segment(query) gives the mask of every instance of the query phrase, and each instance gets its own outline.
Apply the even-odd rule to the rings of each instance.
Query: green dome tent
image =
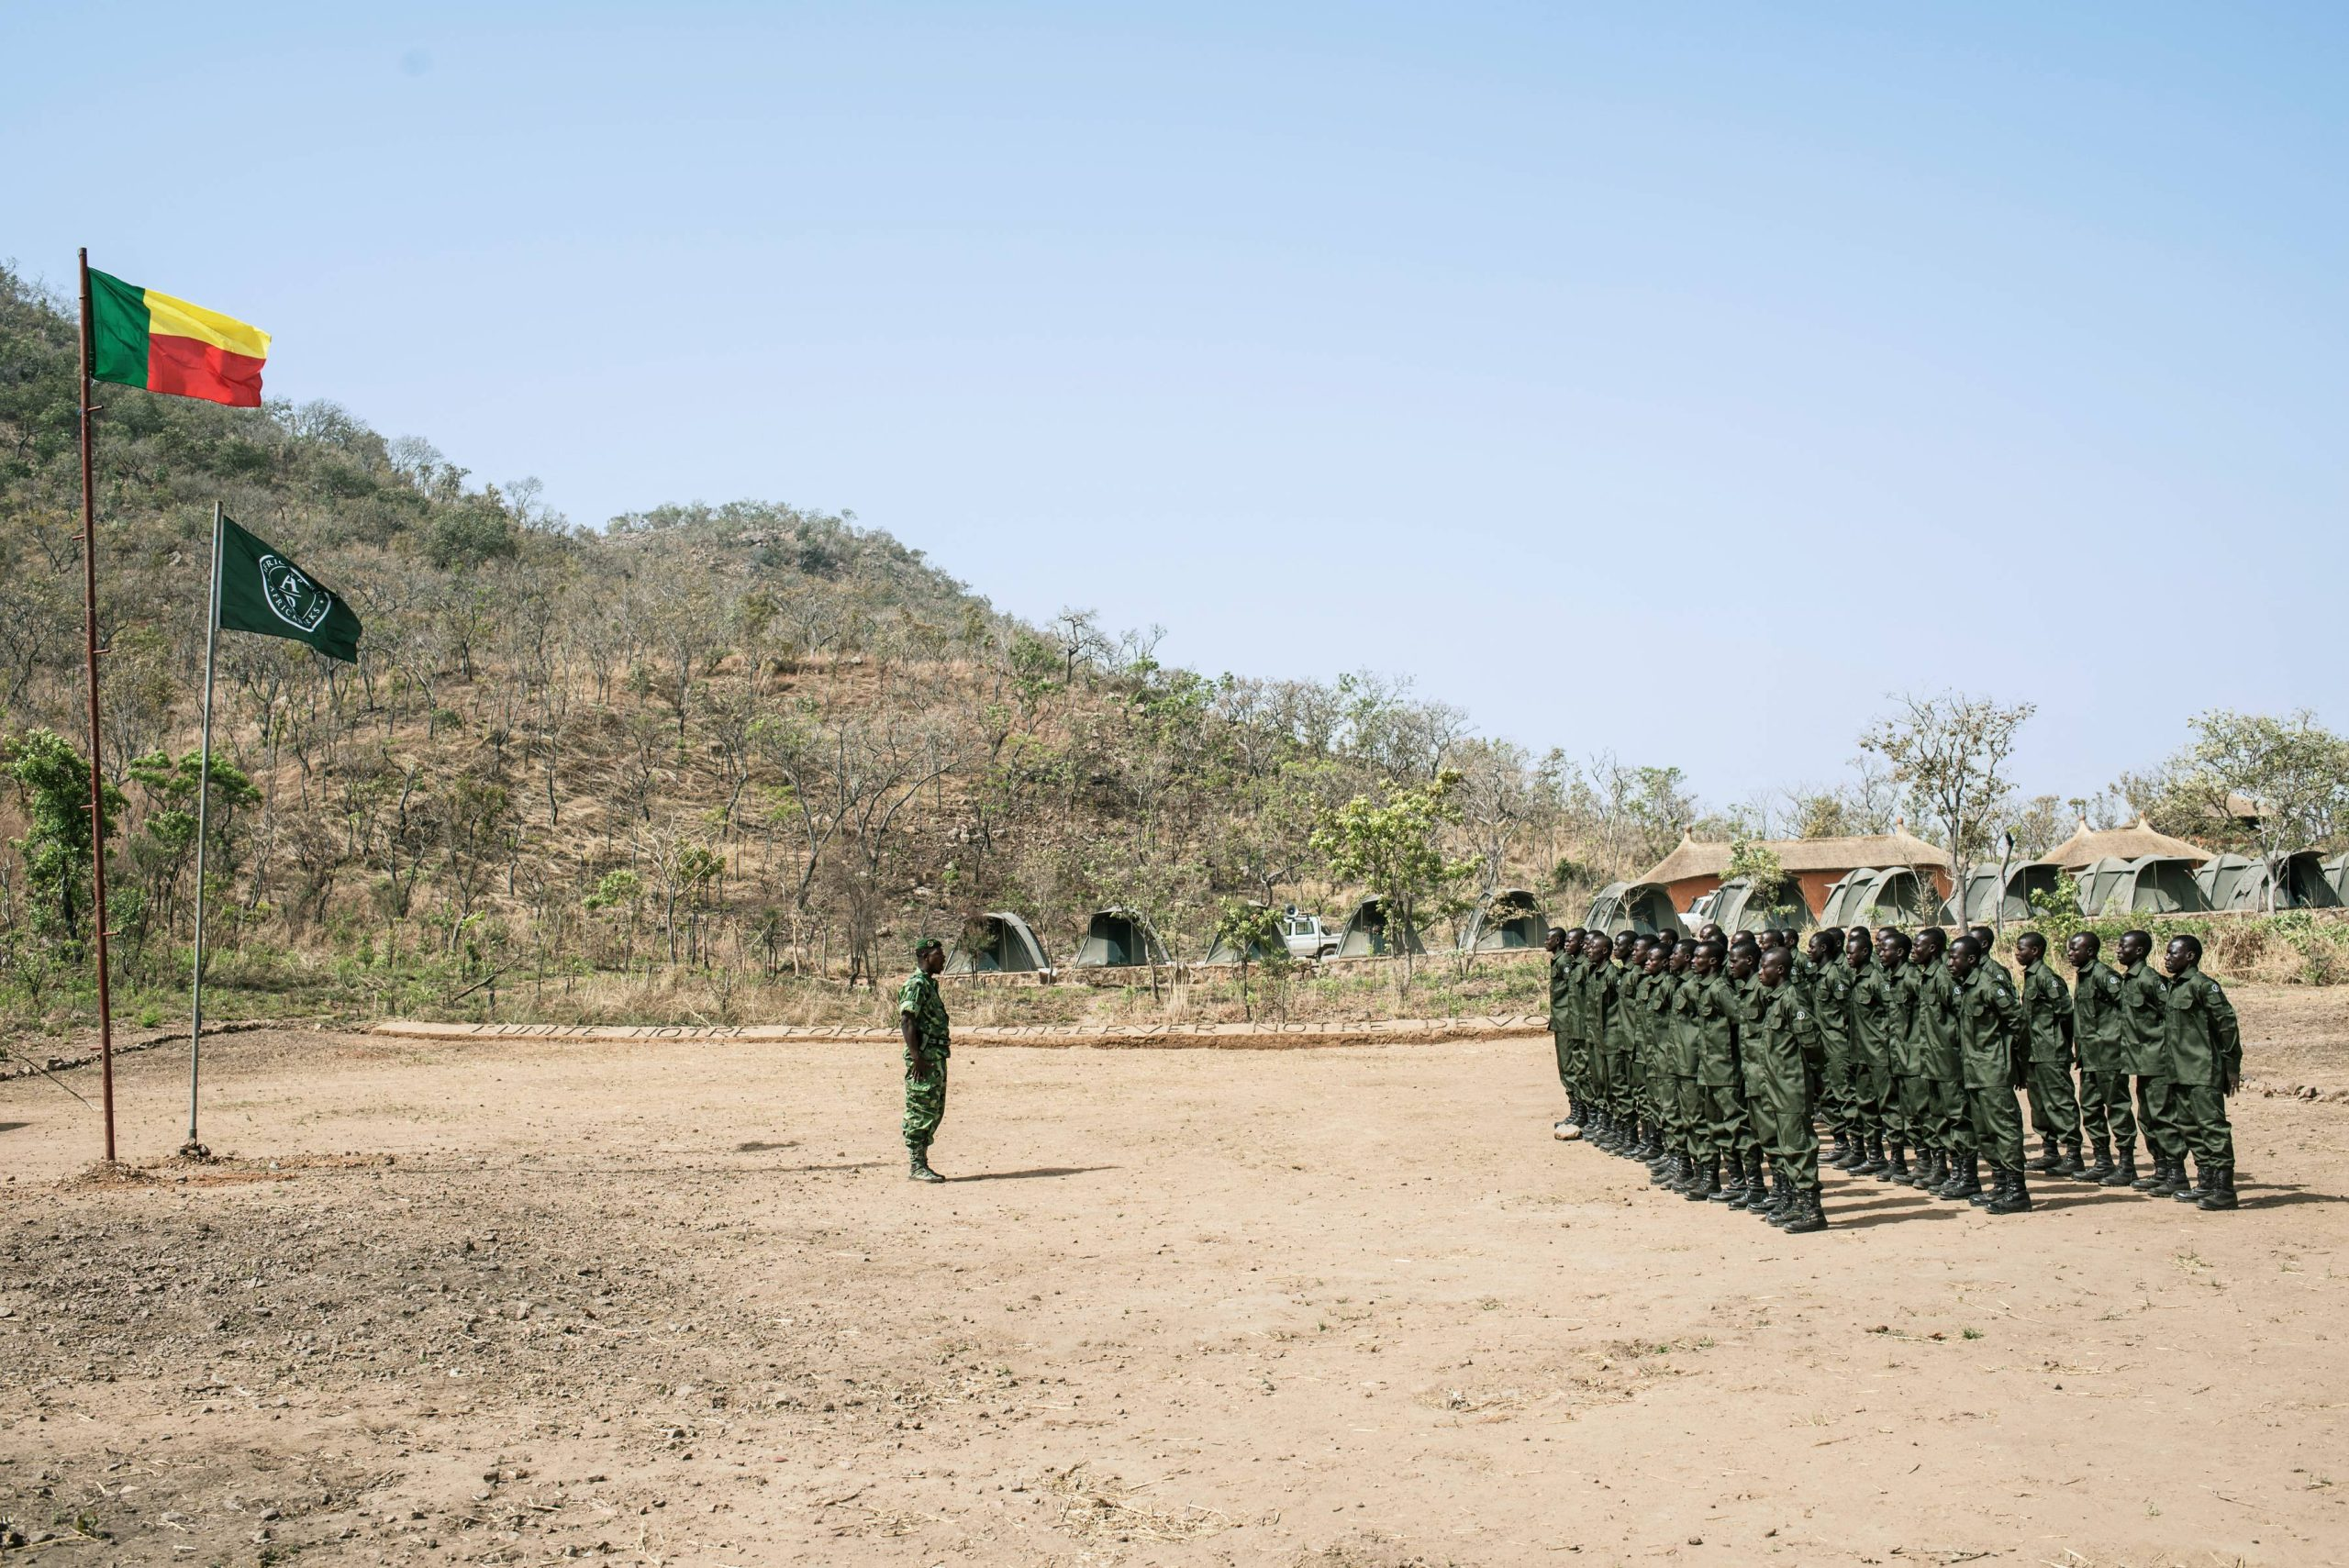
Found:
[[[2009,862],[2003,870],[1998,862],[1977,863],[1965,876],[1961,886],[1963,908],[1957,897],[1943,902],[1936,917],[1945,923],[1955,925],[1993,924],[2001,920],[2029,922],[2039,913],[2031,901],[2034,894],[2054,895],[2061,868],[2047,862]]]
[[[2325,877],[2341,903],[2349,905],[2349,852],[2333,857],[2322,862]]]
[[[1845,898],[1843,925],[1867,925],[1920,926],[1931,920],[1938,890],[1907,865],[1875,870]]]
[[[1418,933],[1408,926],[1403,926],[1399,947],[1390,933],[1390,923],[1384,900],[1373,896],[1360,901],[1345,923],[1334,958],[1382,956],[1405,951],[1419,955],[1426,951]]]
[[[2128,862],[2111,856],[2096,862],[2077,876],[2082,912],[2093,917],[2109,914],[2197,912],[2209,908],[2194,875],[2194,862],[2176,856],[2148,855]]]
[[[1073,962],[1074,968],[1126,967],[1169,963],[1167,951],[1144,916],[1128,907],[1115,907],[1094,913],[1089,918],[1086,934]]]
[[[1051,973],[1051,968],[1034,934],[1021,917],[1009,911],[986,912],[971,923],[962,942],[951,952],[945,973],[966,974],[998,973]]]
[[[1242,962],[1242,953],[1226,937],[1217,936],[1201,962],[1205,965],[1237,965]],[[1246,962],[1254,963],[1288,956],[1285,946],[1270,945],[1252,939],[1247,944]],[[1256,902],[1252,907],[1262,909],[1268,906]]]
[[[1524,889],[1497,890],[1482,900],[1461,933],[1458,945],[1461,951],[1519,950],[1542,946],[1547,935],[1546,917],[1534,895]]]
[[[1707,917],[1725,932],[1753,931],[1768,929],[1808,929],[1815,923],[1797,886],[1789,881],[1782,896],[1784,903],[1773,908],[1754,903],[1750,879],[1742,876],[1723,882],[1711,896]]]
[[[2271,870],[2264,859],[2229,853],[2211,860],[2194,877],[2208,906],[2214,910],[2266,911]],[[2279,910],[2339,906],[2343,898],[2328,877],[2326,864],[2313,851],[2302,851],[2282,858],[2279,876],[2275,878],[2275,907]]]
[[[1635,935],[1670,934],[1686,935],[1686,930],[1666,890],[1660,884],[1619,882],[1608,884],[1594,898],[1585,923],[1587,929],[1602,930],[1612,936],[1628,931]]]

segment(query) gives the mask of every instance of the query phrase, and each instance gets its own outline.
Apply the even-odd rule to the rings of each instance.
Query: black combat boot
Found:
[[[2155,1184],[2145,1189],[2149,1197],[2175,1197],[2189,1182],[2186,1157],[2180,1156],[2174,1160],[2164,1159]]]
[[[930,1183],[943,1183],[945,1178],[933,1171],[928,1163],[926,1148],[909,1148],[909,1163],[908,1179],[915,1182]]]
[[[1684,1178],[1679,1167],[1679,1158],[1676,1154],[1666,1152],[1649,1162],[1647,1166],[1652,1185],[1671,1186],[1677,1184]]]
[[[2032,1206],[2024,1168],[2018,1167],[1999,1172],[1999,1188],[1984,1207],[1987,1214],[2000,1215],[2029,1211]]]
[[[2234,1179],[2234,1167],[2231,1164],[2220,1164],[2208,1172],[2208,1189],[2199,1200],[2198,1207],[2206,1211],[2224,1211],[2235,1209],[2238,1206]]]
[[[2152,1193],[2167,1184],[2168,1175],[2168,1159],[2148,1144],[2150,1171],[2132,1180],[2131,1186],[2138,1192]]]
[[[1919,1149],[1916,1171],[1908,1184],[1930,1195],[1934,1194],[1952,1178],[1946,1152],[1937,1147]]]
[[[1814,1187],[1798,1192],[1795,1211],[1781,1228],[1788,1235],[1814,1233],[1825,1229],[1828,1226],[1823,1213],[1821,1191]]]
[[[1750,1188],[1747,1213],[1767,1219],[1772,1216],[1776,1206],[1783,1200],[1783,1178],[1766,1165]]]
[[[1690,1201],[1707,1201],[1718,1195],[1721,1189],[1720,1162],[1718,1156],[1711,1156],[1693,1162],[1692,1180],[1681,1189],[1683,1197]]]
[[[1725,1181],[1726,1202],[1731,1208],[1742,1210],[1760,1198],[1760,1174],[1753,1154],[1747,1152],[1731,1152]]]
[[[1969,1200],[1984,1192],[1980,1178],[1979,1155],[1970,1153],[1963,1156],[1949,1152],[1943,1157],[1954,1171],[1948,1181],[1935,1192],[1934,1195],[1952,1201]]]
[[[2133,1189],[2138,1179],[2134,1143],[2126,1141],[2116,1143],[2113,1171],[2099,1181],[2099,1186]]]
[[[2079,1173],[2082,1178],[2100,1184],[2116,1171],[2110,1140],[2106,1138],[2097,1138],[2092,1140],[2093,1162]]]
[[[2055,1174],[2062,1165],[2056,1137],[2045,1134],[2043,1138],[2043,1152],[2038,1160],[2030,1163],[2026,1168],[2031,1171],[2044,1174]]]
[[[2021,1172],[2021,1165],[2011,1171],[1994,1162],[1991,1166],[1991,1182],[1987,1190],[1976,1190],[1966,1195],[1966,1200],[1971,1207],[1983,1207],[2004,1192],[2009,1179]]]
[[[1833,1134],[1835,1146],[1831,1156],[1821,1161],[1823,1164],[1841,1170],[1849,1170],[1854,1162],[1855,1151],[1848,1129],[1836,1129]]]
[[[2186,1184],[2184,1162],[2179,1165],[2179,1189],[2173,1195],[2175,1200],[2182,1203],[2198,1204],[2209,1188],[2212,1167],[2198,1161],[2196,1164],[2196,1180],[2192,1185]]]
[[[2087,1168],[2082,1159],[2081,1139],[2076,1137],[2062,1139],[2063,1157],[2054,1173],[2071,1179],[2079,1179],[2086,1175]]]
[[[1869,1134],[1864,1136],[1861,1141],[1862,1160],[1845,1168],[1855,1176],[1878,1175],[1887,1168],[1883,1140],[1880,1134]]]
[[[1880,1182],[1905,1185],[1910,1181],[1912,1174],[1908,1160],[1905,1147],[1897,1141],[1887,1143],[1884,1166],[1876,1173]]]

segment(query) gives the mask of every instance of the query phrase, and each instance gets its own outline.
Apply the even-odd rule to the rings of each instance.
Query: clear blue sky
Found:
[[[535,473],[577,521],[668,501],[756,496],[855,511],[1028,617],[1090,606],[1112,626],[1164,624],[1167,656],[1209,670],[1324,676],[1364,665],[1404,673],[1520,742],[1682,764],[1709,800],[1838,776],[1886,692],[1951,684],[2042,705],[2021,762],[2026,787],[2084,794],[2174,748],[2196,707],[2306,706],[2349,724],[2342,630],[2349,324],[2349,8],[2336,5],[1222,6],[9,6],[0,11],[0,255],[61,283],[79,242],[105,267],[273,329],[272,395],[337,399],[389,434],[423,433],[484,480]]]

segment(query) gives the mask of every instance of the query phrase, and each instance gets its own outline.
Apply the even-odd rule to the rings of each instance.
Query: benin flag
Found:
[[[150,289],[143,289],[92,269],[89,273],[92,312],[92,374],[95,379],[238,406],[258,407],[262,404],[261,370],[269,351],[270,335],[248,324]]]

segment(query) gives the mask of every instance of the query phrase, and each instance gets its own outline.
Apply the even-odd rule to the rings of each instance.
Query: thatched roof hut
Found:
[[[2092,831],[2083,820],[2070,839],[2043,856],[2040,863],[2049,864],[2077,873],[2102,860],[2137,861],[2149,856],[2187,860],[2198,866],[2213,858],[2213,852],[2196,844],[2154,830],[2142,815],[2134,826]]]

